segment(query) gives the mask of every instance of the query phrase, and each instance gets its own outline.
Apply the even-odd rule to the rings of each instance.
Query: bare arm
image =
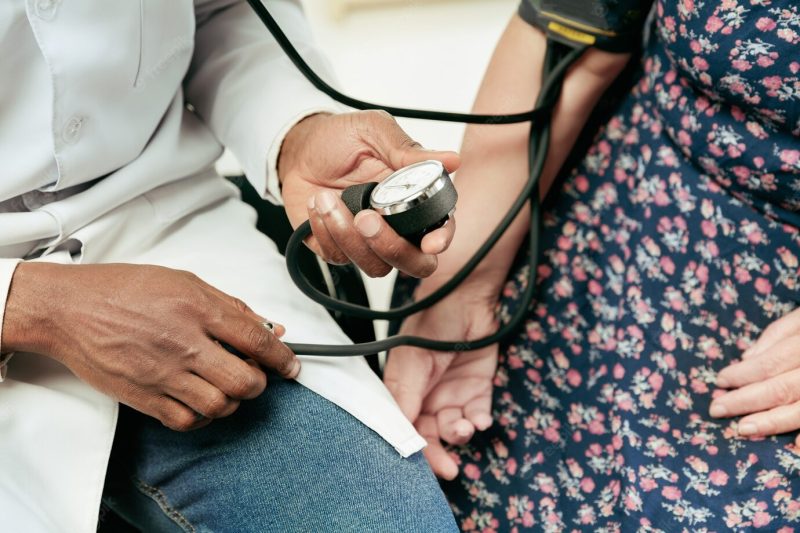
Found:
[[[456,183],[460,195],[457,215],[459,228],[450,249],[440,257],[440,266],[433,278],[425,283],[420,291],[432,290],[453,274],[477,249],[495,227],[519,193],[528,177],[527,145],[530,125],[526,123],[511,125],[470,125],[466,131],[462,147],[462,166],[458,173]],[[546,45],[544,34],[514,15],[496,49],[481,86],[473,110],[477,113],[505,113],[518,112],[532,107],[540,89],[543,58]],[[589,50],[572,68],[566,79],[553,118],[550,148],[541,182],[541,194],[546,193],[602,94],[626,65],[630,55]],[[520,244],[527,231],[529,212],[526,208],[473,276],[482,280],[490,293],[497,294]]]
[[[400,406],[430,444],[424,452],[436,475],[449,479],[457,475],[459,468],[442,446],[441,440],[457,445],[467,442],[476,430],[484,430],[492,424],[491,407],[492,385],[497,359],[497,345],[462,353],[439,353],[404,346],[392,351],[385,370],[385,382]],[[417,293],[418,297],[433,291],[453,275],[486,239],[518,195],[528,177],[527,151],[529,124],[468,126],[462,148],[462,166],[455,180],[460,196],[457,208],[458,228],[451,246],[440,258],[440,266],[433,276],[422,281]],[[472,275],[456,290],[436,305],[407,319],[400,333],[440,339],[476,339],[495,332],[494,308],[514,257],[527,230],[529,212],[527,208]],[[473,109],[478,113],[510,113],[532,108],[541,84],[541,73],[546,41],[540,32],[515,15],[497,46]],[[565,80],[561,97],[554,112],[550,148],[541,182],[542,193],[547,191],[576,140],[591,111],[607,87],[625,66],[629,56],[590,50],[573,67]]]

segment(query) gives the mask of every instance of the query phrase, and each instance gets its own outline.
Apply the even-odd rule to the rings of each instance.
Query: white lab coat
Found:
[[[311,113],[332,109],[332,103],[314,90],[295,70],[243,1],[223,0],[4,0],[0,5],[0,320],[16,264],[22,259],[71,263],[127,262],[157,264],[192,271],[219,288],[248,302],[256,311],[287,326],[287,340],[311,342],[347,342],[345,337],[323,309],[304,298],[293,286],[273,245],[253,228],[255,214],[236,197],[236,191],[214,172],[213,165],[225,145],[234,152],[257,190],[279,196],[275,164],[283,136],[294,123]],[[0,502],[0,531],[93,533],[117,416],[117,403],[79,381],[66,368],[42,356],[20,353],[0,360],[0,365]],[[405,457],[425,445],[362,358],[341,359],[305,358],[300,382],[349,411],[391,443]],[[325,64],[313,48],[299,6],[287,0],[267,1],[289,35],[320,70]]]

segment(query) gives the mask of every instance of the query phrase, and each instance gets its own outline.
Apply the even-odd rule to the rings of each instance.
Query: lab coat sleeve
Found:
[[[19,259],[0,259],[0,383],[5,379],[8,361],[11,357],[12,353],[3,353],[2,340],[2,328],[5,312],[6,303],[11,283],[12,278],[16,268],[20,261]]]
[[[231,151],[241,164],[248,179],[259,192],[273,202],[281,202],[280,187],[277,172],[277,162],[284,137],[296,123],[310,115],[322,112],[340,112],[342,108],[311,85],[293,65],[249,6],[244,1],[222,0],[197,0],[195,5],[197,30],[195,52],[185,84],[187,99],[221,142]],[[331,79],[327,62],[314,46],[307,22],[300,6],[291,0],[266,0],[265,4],[308,63],[326,80]]]

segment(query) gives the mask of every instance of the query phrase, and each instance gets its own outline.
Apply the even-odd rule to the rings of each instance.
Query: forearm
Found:
[[[468,260],[494,229],[518,195],[528,178],[528,139],[530,124],[509,125],[472,125],[467,128],[462,147],[463,164],[457,175],[456,184],[459,194],[457,217],[458,228],[452,246],[442,255],[435,279],[423,283],[422,292],[441,284],[438,280],[448,278]],[[532,108],[542,83],[542,66],[546,44],[544,36],[537,30],[515,16],[509,24],[496,49],[478,94],[474,107],[476,113],[510,113]],[[572,67],[565,80],[561,95],[553,114],[550,145],[540,184],[540,191],[543,196],[552,184],[594,107],[608,86],[624,67],[629,57],[591,50]],[[504,282],[512,261],[528,229],[529,210],[527,206],[469,280],[491,287],[487,291],[496,294]]]

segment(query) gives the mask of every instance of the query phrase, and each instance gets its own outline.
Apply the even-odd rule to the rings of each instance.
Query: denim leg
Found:
[[[256,400],[244,402],[234,416],[218,420],[203,429],[187,433],[172,432],[155,420],[126,409],[121,415],[108,478],[105,498],[106,504],[144,531],[250,532],[281,531],[385,531],[434,532],[457,531],[451,511],[426,461],[419,453],[405,460],[389,445],[348,413],[302,386],[270,375],[266,392]]]

